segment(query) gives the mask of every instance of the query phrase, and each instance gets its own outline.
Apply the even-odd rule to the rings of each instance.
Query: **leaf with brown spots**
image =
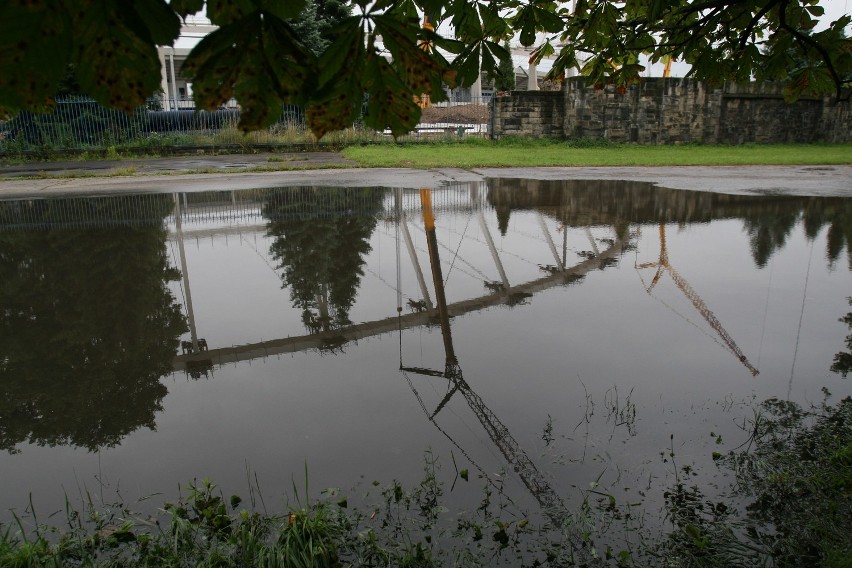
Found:
[[[233,23],[222,27],[205,37],[193,50],[184,65],[184,72],[194,80],[193,85],[196,101],[205,109],[212,110],[225,103],[232,97],[236,98],[242,110],[239,127],[244,131],[255,130],[266,127],[280,117],[281,104],[304,104],[313,81],[316,62],[314,55],[301,44],[289,24],[269,12],[256,11]]]
[[[198,13],[203,8],[205,3],[204,0],[170,0],[169,6],[178,14],[182,17]]]
[[[127,22],[129,26],[134,26],[140,23],[144,25],[144,29],[138,29],[134,30],[139,36],[144,38],[149,37],[156,45],[171,45],[180,33],[181,22],[171,7],[163,0],[133,0],[132,4],[135,13],[139,16],[139,20],[134,19]]]
[[[6,114],[14,114],[23,109],[36,110],[47,110],[52,103],[52,97],[69,61],[72,42],[68,15],[58,1],[27,2],[11,0],[0,5],[0,106],[4,107]]]
[[[231,24],[245,17],[256,10],[256,6],[249,0],[207,0],[207,8],[206,12],[208,17],[214,24],[222,26]]]
[[[394,68],[403,82],[415,95],[428,94],[433,102],[446,100],[446,95],[441,82],[444,72],[448,70],[449,66],[440,54],[429,52],[420,48],[421,41],[431,41],[433,33],[421,28],[415,20],[405,19],[400,20],[389,15],[381,15],[374,18],[376,33],[381,36],[385,47],[391,54]]]
[[[366,125],[377,130],[383,130],[388,127],[394,137],[402,136],[413,130],[418,122],[422,111],[413,101],[413,92],[400,78],[387,60],[376,52],[368,52],[365,70],[365,78],[368,97],[367,112],[363,119]]]
[[[155,37],[162,42],[174,40],[179,32],[179,21],[176,14],[167,7],[162,0],[138,0],[134,2],[114,2],[107,0],[92,0],[87,7],[76,12],[74,20],[75,36],[74,60],[78,80],[82,89],[102,104],[130,113],[160,88],[161,81],[160,62],[155,43]],[[153,17],[142,17],[137,10],[153,12]],[[159,28],[152,31],[151,26],[156,27],[159,21]]]
[[[320,58],[318,65],[318,89],[312,96],[306,112],[308,123],[315,136],[320,139],[328,132],[349,128],[357,117],[364,98],[364,89],[363,85],[365,56],[364,36],[359,17],[353,17],[343,21],[338,27],[336,39]]]

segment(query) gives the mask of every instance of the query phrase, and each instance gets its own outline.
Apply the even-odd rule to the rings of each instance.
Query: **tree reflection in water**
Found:
[[[158,379],[171,371],[173,357],[186,324],[166,283],[179,277],[166,261],[164,220],[173,208],[170,196],[146,196],[146,210],[140,213],[116,198],[39,200],[0,203],[0,223],[8,228],[0,234],[0,295],[3,299],[0,332],[0,447],[11,451],[19,443],[68,444],[92,449],[117,443],[128,433],[142,426],[152,427],[166,390]],[[741,196],[670,190],[642,183],[489,179],[487,201],[495,209],[501,233],[510,229],[510,216],[518,210],[537,210],[557,219],[563,227],[614,226],[620,239],[636,224],[703,223],[718,219],[740,219],[749,238],[742,240],[759,268],[784,246],[800,222],[809,240],[828,228],[826,257],[831,266],[849,252],[852,239],[852,201],[840,198]],[[299,187],[263,190],[246,197],[261,203],[277,271],[309,333],[329,332],[348,326],[386,193],[384,188],[331,188]],[[30,209],[28,216],[44,227],[85,210],[96,217],[100,208],[116,224],[106,228],[21,231],[10,230],[24,202]],[[339,349],[342,335],[327,335],[330,349]],[[842,373],[845,360],[839,352],[834,369]]]
[[[158,203],[158,218],[115,228],[12,231],[8,204],[0,204],[0,269],[0,446],[13,452],[18,444],[67,444],[92,449],[120,443],[123,437],[142,426],[152,427],[167,390],[159,381],[179,358],[191,369],[194,358],[174,355],[186,325],[166,283],[179,277],[166,261],[164,219],[172,209],[171,197],[151,197]],[[784,246],[799,244],[802,231],[811,241],[822,235],[827,240],[826,259],[833,266],[850,244],[850,200],[794,197],[740,196],[673,191],[644,184],[617,182],[545,182],[525,180],[495,180],[487,192],[489,203],[501,233],[512,233],[511,216],[524,209],[557,222],[564,239],[570,226],[588,234],[591,252],[572,246],[584,269],[566,268],[564,248],[538,260],[556,263],[533,265],[531,256],[525,271],[541,278],[510,287],[498,280],[493,293],[472,299],[457,292],[463,299],[448,306],[445,297],[438,302],[446,312],[441,322],[449,338],[449,318],[498,305],[513,305],[515,289],[531,295],[547,288],[578,282],[587,272],[607,267],[641,229],[729,220],[723,230],[734,233],[733,246],[749,252],[757,268],[765,267]],[[389,197],[384,189],[289,188],[196,197],[194,214],[208,208],[224,215],[197,221],[214,234],[234,218],[232,204],[256,215],[261,206],[275,268],[271,296],[286,287],[293,305],[311,337],[287,337],[251,346],[238,345],[245,360],[269,357],[277,342],[295,352],[323,342],[321,349],[339,349],[348,338],[384,333],[385,319],[350,325],[371,248],[371,241]],[[553,504],[546,487],[541,491],[532,461],[463,376],[454,355],[442,371],[408,367],[401,370],[445,378],[449,392],[460,393],[515,473],[526,476],[543,505]],[[61,211],[111,204],[120,210],[120,201],[101,200],[59,200],[37,204],[46,225]],[[411,314],[394,315],[399,330],[429,325],[426,303],[410,300]],[[838,353],[833,370],[846,374],[850,368],[848,353]],[[691,516],[683,516],[685,536],[699,526]],[[612,227],[612,239],[593,238],[589,228],[600,238],[604,226]],[[415,391],[427,419],[435,423],[436,413],[426,408]],[[192,383],[186,393],[194,398],[204,387]],[[495,387],[482,396],[501,403]],[[464,440],[451,442],[468,458]],[[282,393],[299,386],[278,381]],[[459,424],[444,412],[439,417],[449,425]],[[218,438],[207,451],[222,453]],[[449,402],[451,394],[433,407],[437,410]],[[258,324],[244,317],[247,330]],[[509,410],[505,424],[516,425]],[[533,455],[546,477],[546,465]],[[223,471],[201,472],[218,478]],[[653,261],[656,251],[642,250]],[[852,314],[841,320],[852,327]],[[690,537],[686,545],[704,542]],[[469,348],[471,361],[480,355]],[[525,442],[523,426],[517,440]],[[126,222],[136,214],[126,210]],[[461,333],[473,329],[459,324]]]
[[[281,271],[282,288],[289,288],[293,306],[302,310],[302,322],[311,333],[324,332],[351,324],[349,313],[354,303],[363,273],[364,257],[372,250],[369,241],[377,223],[377,215],[382,210],[383,188],[343,188],[336,190],[308,187],[282,188],[266,195],[263,211],[264,216],[269,219],[268,234],[274,238],[269,251],[277,263],[276,268]],[[333,200],[328,199],[329,191],[335,191]]]
[[[629,224],[704,223],[721,219],[742,219],[755,265],[762,269],[775,253],[783,249],[792,231],[802,222],[808,240],[813,240],[824,227],[828,226],[826,259],[833,265],[845,249],[852,269],[852,199],[836,197],[811,197],[756,195],[735,195],[667,189],[643,182],[571,180],[539,180],[498,178],[489,180],[490,190],[487,198],[497,211],[500,227],[508,227],[510,211],[557,206],[559,216],[565,225],[579,227],[614,223],[615,219]]]
[[[843,351],[836,353],[831,367],[831,371],[838,373],[845,379],[852,370],[852,333],[845,338],[845,346],[849,351],[843,352]],[[849,312],[843,317],[839,320],[844,323],[852,330],[852,312]],[[852,306],[852,296],[848,300]]]
[[[165,249],[166,233],[162,221],[172,209],[171,196],[152,196],[146,216],[155,210],[161,223],[152,225],[149,217],[133,222],[137,214],[118,198],[43,200],[26,203],[44,224],[67,218],[68,211],[86,208],[96,217],[100,209],[117,227],[58,230],[0,232],[0,343],[0,448],[13,452],[20,443],[79,446],[92,450],[118,444],[125,435],[141,427],[155,428],[155,413],[162,410],[161,401],[168,391],[159,379],[170,372],[179,337],[187,329],[186,322],[166,283],[179,278],[179,272],[169,267]],[[21,203],[0,202],[0,219]]]

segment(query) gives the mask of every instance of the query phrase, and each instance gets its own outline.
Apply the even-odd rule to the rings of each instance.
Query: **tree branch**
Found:
[[[668,26],[664,26],[659,29],[663,32],[672,35],[677,34],[685,36],[685,39],[676,43],[667,43],[667,45],[676,45],[682,47],[688,44],[696,38],[703,35],[703,30],[710,25],[715,18],[723,11],[724,7],[717,7],[710,13],[703,16],[698,20],[689,26],[682,27],[683,18],[675,24]]]
[[[836,87],[836,93],[838,101],[841,98],[842,92],[843,81],[838,74],[832,62],[829,54],[821,44],[806,34],[801,33],[801,32],[788,24],[786,20],[786,10],[789,0],[782,0],[780,11],[780,28],[785,30],[792,34],[795,39],[804,47],[809,46],[817,52],[827,67]]]
[[[699,4],[695,3],[685,6],[676,12],[686,15],[712,8],[716,10],[723,9],[728,9],[733,6],[739,4],[745,4],[745,0],[712,0]]]
[[[743,31],[740,37],[739,46],[739,50],[744,50],[748,40],[748,36],[750,35],[757,24],[772,8],[782,0],[773,0],[769,3],[752,18]]]

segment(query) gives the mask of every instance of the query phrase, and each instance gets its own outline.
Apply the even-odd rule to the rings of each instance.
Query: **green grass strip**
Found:
[[[467,169],[481,167],[602,166],[688,166],[785,165],[836,165],[852,163],[852,144],[706,146],[702,145],[658,146],[607,143],[602,141],[503,140],[494,142],[480,139],[471,139],[466,141],[391,145],[351,146],[342,151],[343,156],[365,167],[399,167],[422,168],[453,167]]]

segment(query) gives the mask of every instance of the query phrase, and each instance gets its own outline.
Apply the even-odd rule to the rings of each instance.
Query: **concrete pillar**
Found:
[[[539,90],[538,80],[537,73],[537,67],[532,56],[529,60],[528,75],[528,86],[527,90],[531,91],[535,91]]]
[[[481,74],[477,76],[476,81],[471,85],[470,90],[473,103],[474,102],[479,102],[479,100],[482,96],[482,87]]]
[[[170,75],[171,81],[172,91],[170,95],[174,102],[174,108],[177,109],[177,88],[176,84],[175,63],[174,59],[175,51],[172,46],[170,56]]]
[[[199,346],[198,337],[191,296],[191,290],[188,271],[188,267],[186,259],[181,217],[180,196],[176,193],[173,194],[175,205],[174,213],[179,251],[181,268],[181,273],[183,280],[188,321],[190,329],[192,347],[194,352],[199,352]]]
[[[168,90],[169,90],[168,83],[168,78],[167,74],[165,53],[166,47],[160,46],[158,49],[158,55],[160,60],[161,74],[161,83],[162,99],[163,109],[167,108]]]
[[[510,287],[510,285],[500,257],[489,231],[481,208],[479,208],[477,214],[480,225],[488,246],[504,287],[503,292],[508,294]]]
[[[560,270],[564,271],[565,269],[564,262],[560,257],[555,246],[555,244],[550,233],[543,216],[539,211],[537,215],[540,226],[556,263]],[[567,228],[565,228],[565,232],[567,233]]]

